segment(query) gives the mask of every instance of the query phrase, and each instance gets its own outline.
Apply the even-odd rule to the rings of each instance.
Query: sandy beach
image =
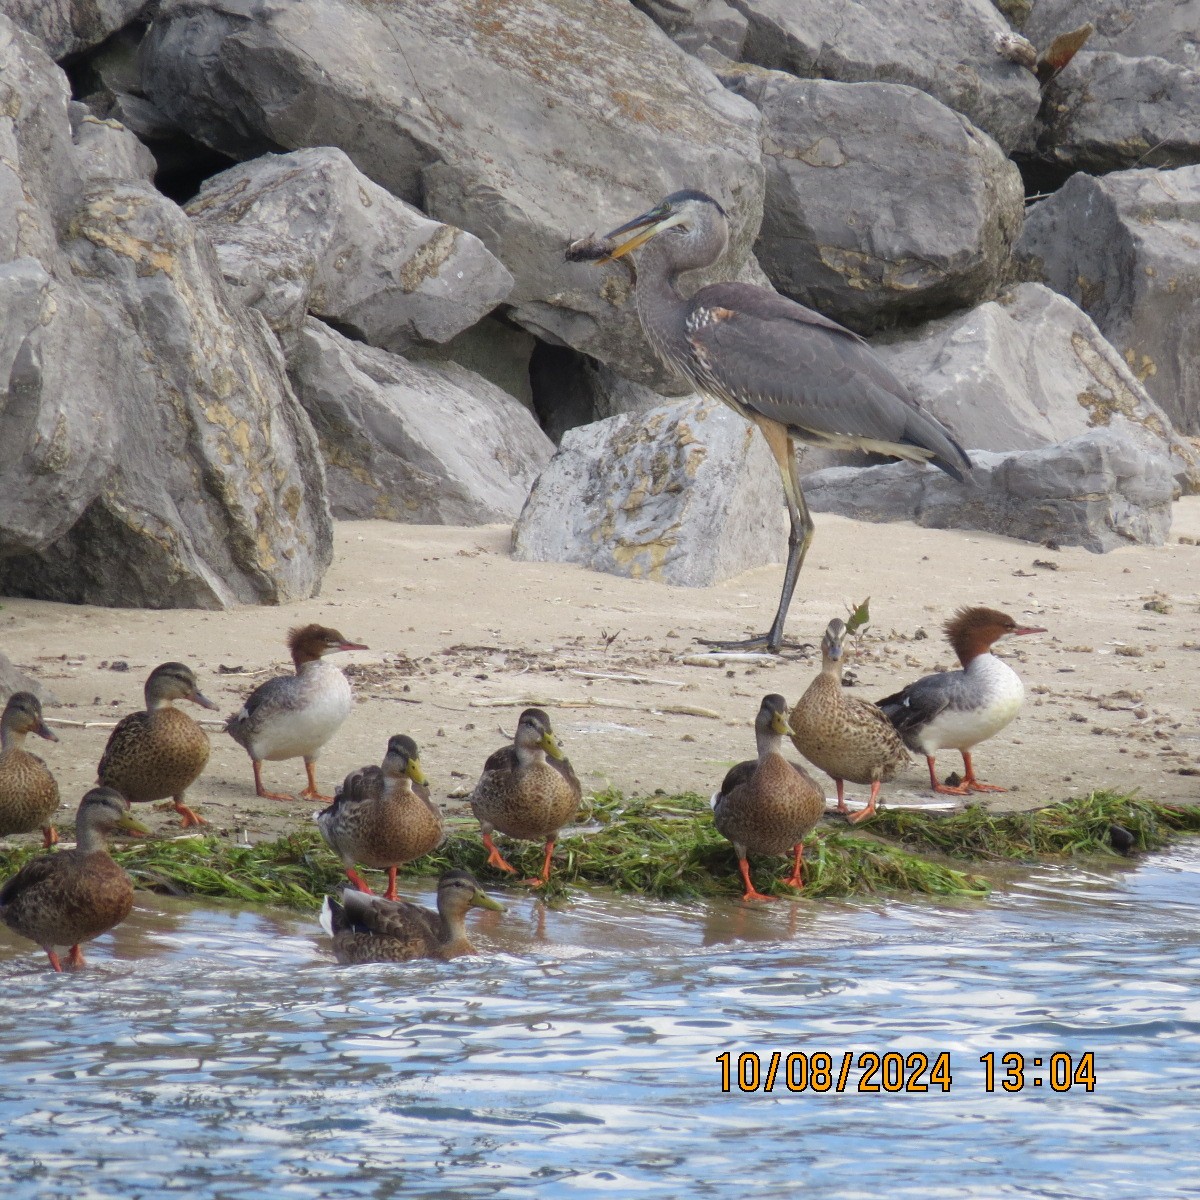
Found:
[[[0,605],[0,648],[52,690],[60,702],[45,709],[62,742],[36,744],[61,783],[64,824],[91,783],[112,722],[141,705],[144,678],[157,663],[174,658],[190,664],[221,715],[185,706],[201,719],[232,713],[255,684],[290,667],[283,641],[288,627],[311,620],[331,625],[371,649],[338,656],[355,684],[357,707],[319,759],[318,781],[329,794],[349,770],[380,759],[389,735],[404,732],[417,739],[424,768],[449,812],[460,810],[486,755],[509,737],[522,705],[547,707],[586,789],[712,793],[730,763],[753,755],[752,720],[763,693],[780,692],[792,703],[817,670],[811,649],[764,664],[690,665],[699,637],[737,637],[766,627],[777,599],[781,567],[759,568],[713,588],[691,590],[597,574],[573,566],[512,561],[507,527],[457,528],[346,521],[337,527],[336,558],[318,598],[289,606],[217,612],[121,610],[5,598]],[[1025,680],[1028,696],[1021,717],[974,755],[980,778],[1011,789],[986,801],[997,808],[1032,807],[1101,787],[1132,789],[1166,802],[1192,802],[1200,793],[1200,545],[1200,496],[1178,501],[1170,544],[1157,548],[1132,547],[1101,556],[1075,548],[1052,550],[995,536],[863,523],[819,514],[817,535],[792,605],[787,634],[797,642],[818,643],[826,622],[870,595],[872,622],[851,665],[857,695],[875,700],[923,673],[953,665],[940,625],[959,604],[989,604],[1048,630],[999,647]],[[270,838],[307,822],[315,804],[256,799],[247,755],[213,722],[212,758],[188,800],[225,837]],[[934,803],[923,762],[915,762],[882,795],[898,803]],[[287,791],[304,786],[298,760],[266,765],[267,787]],[[179,827],[166,805],[147,818],[164,835]],[[946,753],[939,771],[962,770],[958,754]]]

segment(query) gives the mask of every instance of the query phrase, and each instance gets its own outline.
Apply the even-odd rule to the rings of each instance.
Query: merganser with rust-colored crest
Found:
[[[929,675],[878,702],[909,748],[926,756],[933,791],[962,796],[975,792],[1002,792],[1007,789],[982,782],[975,775],[971,754],[972,747],[998,733],[1016,717],[1024,700],[1024,687],[1016,672],[990,651],[999,638],[1046,632],[1045,628],[1019,625],[1011,616],[989,607],[961,608],[945,625],[945,634],[963,669]],[[959,787],[939,783],[935,767],[935,752],[946,748],[960,750],[964,764],[964,779]]]
[[[251,758],[257,796],[279,800],[293,800],[295,796],[265,790],[261,773],[261,762],[303,757],[308,782],[300,797],[328,801],[334,798],[320,794],[315,777],[315,763],[321,748],[336,732],[352,710],[353,696],[349,681],[339,668],[322,660],[325,655],[337,652],[367,649],[366,645],[349,641],[339,631],[314,623],[289,630],[287,642],[295,668],[295,675],[274,677],[255,688],[241,710],[226,723],[226,731],[247,750]]]

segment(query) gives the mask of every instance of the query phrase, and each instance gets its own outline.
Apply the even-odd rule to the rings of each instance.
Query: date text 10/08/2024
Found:
[[[721,1069],[721,1091],[772,1092],[777,1087],[794,1092],[927,1093],[933,1091],[949,1092],[954,1079],[949,1051],[938,1052],[932,1057],[919,1051],[906,1054],[844,1051],[838,1058],[826,1052],[775,1051],[761,1054],[751,1051],[734,1056],[727,1051],[715,1057]],[[1044,1057],[1029,1057],[1013,1051],[998,1057],[993,1051],[981,1056],[983,1090],[1015,1092],[1046,1086],[1058,1093],[1078,1088],[1092,1093],[1096,1086],[1094,1052],[1087,1051],[1074,1058],[1066,1052],[1056,1052]],[[1044,1067],[1044,1074],[1032,1073]]]

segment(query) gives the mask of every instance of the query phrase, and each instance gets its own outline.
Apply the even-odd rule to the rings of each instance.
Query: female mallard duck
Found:
[[[911,760],[904,744],[881,708],[865,700],[846,696],[841,682],[846,631],[844,622],[836,618],[830,622],[822,640],[822,669],[790,713],[792,742],[803,756],[834,779],[840,813],[847,813],[844,796],[844,780],[871,786],[867,807],[847,818],[854,823],[874,815],[881,784],[890,781],[901,767]]]
[[[340,669],[322,657],[333,652],[367,649],[365,645],[346,640],[338,631],[314,623],[290,630],[286,641],[293,659],[295,675],[274,677],[261,684],[251,694],[240,711],[226,722],[226,731],[246,749],[251,758],[257,796],[279,800],[293,800],[293,795],[267,791],[262,783],[261,765],[264,760],[273,761],[303,757],[307,775],[307,787],[299,794],[302,798],[329,801],[334,798],[320,794],[315,775],[315,764],[321,748],[335,733],[351,712],[353,697],[350,684]]]
[[[130,914],[134,890],[127,874],[106,852],[105,837],[116,829],[137,836],[150,832],[129,815],[124,797],[109,787],[94,788],[84,796],[76,816],[77,849],[46,854],[31,860],[0,889],[0,919],[14,932],[37,943],[45,951],[55,972],[63,969],[55,946],[70,946],[66,964],[74,968],[85,965],[80,946],[119,924]]]
[[[487,864],[513,874],[516,870],[502,856],[491,838],[494,830],[522,840],[545,840],[545,854],[541,876],[524,882],[538,888],[549,880],[552,853],[559,830],[574,818],[581,800],[581,786],[554,735],[546,712],[532,707],[521,714],[513,744],[495,751],[485,762],[483,772],[470,798],[472,810],[480,823],[484,845],[489,853]]]
[[[367,767],[347,775],[332,806],[314,815],[323,838],[344,863],[348,877],[363,893],[372,891],[355,870],[355,863],[388,871],[387,900],[396,900],[396,878],[398,865],[420,858],[440,845],[446,836],[441,812],[431,800],[427,780],[421,770],[416,742],[405,735],[391,737],[381,768]]]
[[[146,710],[125,716],[111,734],[98,768],[98,784],[118,790],[128,801],[138,803],[171,798],[185,828],[208,823],[184,804],[184,793],[203,771],[211,752],[208,736],[195,720],[173,707],[175,701],[187,700],[209,710],[218,707],[199,692],[193,671],[184,664],[170,661],[159,666],[149,675],[144,688]]]
[[[787,887],[802,888],[802,860],[804,840],[824,813],[824,795],[806,771],[782,757],[782,742],[788,731],[786,720],[787,706],[783,697],[774,693],[764,697],[755,721],[758,759],[744,761],[730,769],[712,803],[715,826],[734,846],[745,891],[742,900],[771,900],[775,899],[756,890],[750,876],[746,853],[777,855],[792,852],[794,856],[792,873],[782,881]]]
[[[0,835],[29,832],[39,827],[43,830],[44,845],[47,849],[58,841],[51,819],[59,803],[59,790],[53,775],[40,757],[24,749],[25,735],[32,733],[50,741],[58,741],[57,736],[44,723],[40,702],[31,692],[17,692],[10,697],[0,719]]]
[[[437,892],[437,913],[407,901],[391,901],[359,891],[344,890],[340,898],[327,897],[321,916],[322,925],[333,939],[334,952],[340,964],[397,962],[426,957],[446,959],[476,952],[466,935],[464,921],[467,910],[474,905],[501,912],[503,907],[484,893],[471,873],[464,870],[454,870],[441,875]]]

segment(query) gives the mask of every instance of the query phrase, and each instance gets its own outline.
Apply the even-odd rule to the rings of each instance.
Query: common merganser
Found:
[[[442,813],[431,800],[428,782],[420,766],[417,744],[410,736],[398,735],[391,738],[381,767],[366,767],[347,775],[332,805],[313,816],[326,842],[344,863],[348,877],[361,892],[372,892],[355,870],[355,863],[388,871],[387,900],[396,900],[397,866],[426,855],[443,842],[445,835]]]
[[[822,669],[790,713],[791,741],[803,756],[834,779],[840,813],[847,813],[844,796],[844,781],[870,785],[868,805],[847,819],[855,823],[874,815],[881,784],[892,780],[900,767],[911,761],[902,740],[881,708],[864,700],[846,695],[841,682],[847,626],[837,617],[830,622],[822,640]]]
[[[342,670],[322,660],[325,654],[369,648],[365,645],[348,641],[340,632],[316,623],[289,630],[287,642],[295,667],[295,675],[273,677],[255,688],[240,711],[226,722],[225,730],[250,754],[257,796],[279,800],[293,800],[293,795],[267,791],[262,783],[261,762],[303,757],[306,769],[307,784],[300,797],[328,801],[334,798],[320,794],[315,777],[315,763],[320,750],[347,718],[353,705],[352,689]]]
[[[804,840],[824,814],[824,793],[804,769],[782,757],[783,738],[789,734],[786,699],[776,693],[764,696],[754,724],[758,759],[741,762],[729,770],[712,802],[715,828],[733,844],[744,888],[743,901],[776,899],[757,890],[752,883],[746,853],[777,855],[794,853],[792,873],[782,881],[785,886],[802,889],[802,860]]]
[[[52,742],[60,740],[45,724],[40,703],[31,692],[17,692],[10,697],[0,718],[0,835],[29,832],[41,826],[45,849],[57,843],[58,837],[51,819],[59,804],[59,790],[54,777],[42,759],[24,748],[25,737],[31,733]]]
[[[542,710],[530,707],[521,713],[513,743],[496,751],[486,760],[482,774],[470,797],[471,809],[480,823],[483,842],[489,853],[487,864],[513,874],[517,870],[505,860],[491,838],[495,829],[514,838],[545,841],[545,852],[541,876],[524,881],[534,888],[547,883],[551,869],[551,858],[559,830],[574,818],[581,800],[581,786],[552,729],[548,715]]]
[[[211,710],[218,706],[200,693],[193,671],[183,663],[167,662],[153,669],[144,686],[145,710],[129,714],[118,723],[111,734],[98,767],[98,784],[118,790],[131,804],[171,798],[184,828],[208,824],[184,803],[184,794],[205,768],[210,754],[210,742],[203,728],[188,715],[174,708],[174,701],[185,700]]]
[[[1043,627],[1022,626],[1005,613],[986,607],[961,608],[945,625],[945,633],[962,666],[961,670],[928,675],[878,703],[910,748],[926,756],[933,791],[961,796],[974,792],[1002,792],[1008,789],[980,782],[975,774],[970,751],[974,746],[999,732],[1015,718],[1024,700],[1024,686],[1015,671],[989,651],[999,638],[1047,632]],[[939,783],[935,768],[935,752],[945,748],[958,749],[963,757],[965,775],[958,787]]]

